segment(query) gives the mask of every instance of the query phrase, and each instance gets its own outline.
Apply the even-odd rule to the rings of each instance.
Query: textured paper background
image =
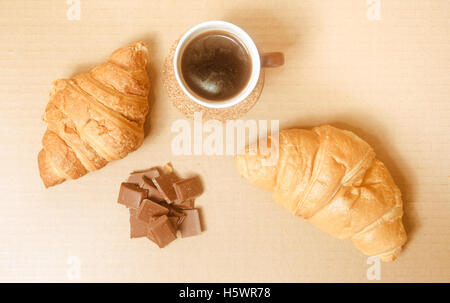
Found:
[[[450,281],[450,200],[449,174],[450,170],[450,1],[425,1],[381,0],[381,21],[368,21],[366,0],[326,1],[168,1],[81,1],[81,20],[69,21],[65,15],[69,6],[64,0],[50,1],[0,0],[0,169],[0,281],[68,281],[74,260],[80,262],[81,281],[291,281],[366,281],[367,259],[348,242],[334,239],[307,223],[294,217],[271,201],[270,194],[253,187],[238,177],[230,157],[185,156],[177,157],[170,154],[171,122],[184,117],[170,105],[162,86],[161,71],[164,57],[171,44],[181,33],[199,22],[214,19],[231,21],[244,28],[264,51],[285,51],[287,65],[283,68],[267,71],[265,88],[258,104],[246,115],[245,119],[280,119],[280,127],[309,127],[326,123],[352,130],[369,142],[390,170],[403,193],[409,241],[397,262],[381,265],[381,281]],[[147,127],[148,135],[142,147],[127,157],[78,180],[45,190],[39,178],[36,159],[45,125],[40,119],[46,105],[52,80],[86,71],[102,61],[116,48],[139,38],[148,42],[151,50],[152,108]],[[146,239],[128,240],[128,211],[115,202],[119,184],[131,170],[169,162],[183,175],[199,173],[205,181],[206,193],[197,201],[204,215],[206,231],[201,236],[177,241],[161,251]]]

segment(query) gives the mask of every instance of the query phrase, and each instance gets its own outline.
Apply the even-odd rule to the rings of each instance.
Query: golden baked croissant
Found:
[[[50,100],[45,110],[43,120],[49,124],[42,140],[43,149],[39,152],[38,163],[41,177],[46,187],[56,185],[68,179],[76,179],[91,171],[96,170],[106,165],[110,161],[123,158],[130,152],[135,150],[142,144],[144,137],[144,124],[148,110],[149,79],[146,70],[148,51],[146,45],[142,42],[135,42],[113,52],[108,61],[97,66],[88,73],[76,75],[70,79],[62,79],[56,80],[50,93]]]
[[[273,199],[294,214],[303,218],[335,237],[342,239],[349,239],[363,253],[370,256],[377,256],[384,261],[394,261],[408,238],[402,224],[403,206],[400,192],[384,164],[375,158],[375,153],[368,144],[351,132],[324,125],[311,130],[295,129],[280,130],[279,136],[278,161],[273,165],[266,165],[265,161],[270,155],[264,155],[258,147],[253,146],[247,147],[244,154],[236,156],[235,161],[240,175],[248,179],[252,184],[273,192]],[[269,136],[268,144],[275,144]]]

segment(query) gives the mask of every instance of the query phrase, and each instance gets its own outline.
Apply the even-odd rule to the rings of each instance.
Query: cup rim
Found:
[[[258,50],[252,38],[242,29],[236,25],[225,21],[217,20],[213,20],[200,23],[191,28],[182,36],[178,42],[175,50],[173,63],[174,73],[179,86],[188,97],[196,103],[209,108],[227,108],[235,105],[243,101],[249,96],[256,86],[260,75],[260,58]],[[229,32],[237,37],[247,50],[251,60],[251,66],[252,70],[247,84],[238,95],[230,99],[222,101],[210,101],[206,99],[201,99],[191,93],[185,86],[185,84],[180,75],[181,67],[181,62],[180,53],[189,42],[204,31],[214,30],[215,29]]]

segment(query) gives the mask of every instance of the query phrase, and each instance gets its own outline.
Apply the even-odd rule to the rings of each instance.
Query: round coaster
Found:
[[[177,39],[171,47],[164,63],[163,72],[163,83],[172,105],[189,118],[193,118],[194,112],[202,112],[204,119],[216,119],[222,121],[236,119],[248,112],[256,103],[261,93],[264,83],[264,72],[262,68],[257,84],[254,89],[247,98],[232,107],[217,109],[209,108],[198,104],[190,99],[181,89],[178,84],[174,73],[173,64],[174,54],[178,41]]]

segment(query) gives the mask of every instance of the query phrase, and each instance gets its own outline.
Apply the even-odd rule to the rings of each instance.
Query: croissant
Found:
[[[272,164],[267,166],[269,153],[263,153],[258,146],[247,146],[244,154],[236,156],[235,161],[239,174],[249,180],[252,184],[272,192],[275,201],[295,215],[303,218],[335,237],[342,239],[348,239],[363,253],[370,256],[377,256],[384,261],[394,261],[407,240],[406,232],[402,223],[403,207],[400,191],[383,163],[375,158],[375,153],[367,143],[351,132],[324,125],[311,130],[295,129],[287,129],[279,132],[278,159]],[[276,143],[269,135],[267,144],[271,146]]]
[[[150,86],[149,80],[146,70],[148,51],[144,42],[135,42],[113,52],[108,61],[97,66],[88,73],[77,75],[69,79],[61,79],[54,81],[50,94],[50,99],[46,107],[43,119],[48,125],[42,140],[42,148],[38,155],[38,164],[41,178],[46,187],[54,186],[68,179],[77,179],[87,173],[101,168],[111,161],[123,158],[130,152],[135,150],[142,144],[144,137],[144,124],[148,111],[148,97]]]

